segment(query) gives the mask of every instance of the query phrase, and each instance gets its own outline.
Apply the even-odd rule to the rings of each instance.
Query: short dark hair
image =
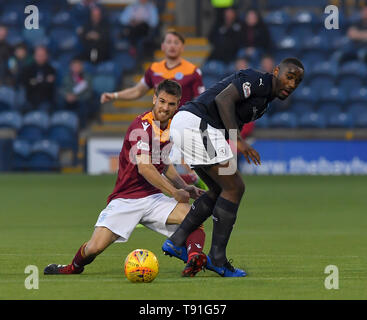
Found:
[[[155,91],[155,95],[158,96],[161,91],[164,91],[169,94],[172,95],[176,96],[177,98],[181,98],[182,94],[182,90],[181,85],[177,82],[172,80],[166,79],[159,83]]]
[[[164,42],[166,38],[167,35],[170,34],[174,35],[174,36],[178,37],[183,44],[185,43],[185,39],[183,35],[175,30],[176,29],[168,29],[164,34],[163,39],[162,37],[162,42]]]
[[[302,63],[298,58],[293,57],[289,57],[284,59],[279,63],[282,65],[287,65],[292,64],[304,70],[304,67]]]

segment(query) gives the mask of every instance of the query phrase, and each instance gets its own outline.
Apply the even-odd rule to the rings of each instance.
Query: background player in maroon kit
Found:
[[[166,57],[161,61],[155,62],[148,68],[140,81],[134,86],[117,92],[107,93],[103,93],[99,102],[103,103],[117,99],[126,100],[133,100],[138,99],[145,95],[150,89],[155,88],[162,80],[167,79],[174,80],[180,84],[182,88],[182,96],[180,102],[180,106],[193,99],[205,90],[202,79],[201,70],[188,61],[181,57],[184,50],[184,44],[185,40],[183,36],[174,30],[168,30],[165,34],[161,45],[161,49]],[[180,175],[188,183],[193,183],[198,182],[199,178],[193,170],[183,163],[185,174]],[[200,184],[201,188],[206,184]],[[175,158],[179,158],[178,154]]]
[[[67,265],[50,264],[44,269],[44,274],[78,274],[84,271],[84,266],[90,263],[113,242],[126,242],[137,224],[140,223],[153,230],[168,236],[172,234],[183,220],[190,208],[188,202],[190,198],[196,199],[202,194],[201,190],[192,185],[188,185],[180,178],[173,165],[169,163],[168,157],[171,145],[169,139],[170,122],[178,106],[181,95],[181,86],[173,81],[165,80],[157,86],[153,100],[154,108],[137,117],[130,126],[126,134],[119,159],[119,170],[115,186],[107,201],[108,205],[100,214],[91,239],[80,247],[71,263]],[[188,263],[183,272],[183,276],[194,276],[206,263],[206,256],[201,252],[204,246],[205,234],[201,226],[187,238],[187,242],[180,255],[174,255]],[[171,196],[165,196],[163,192]],[[163,173],[166,178],[162,177]]]

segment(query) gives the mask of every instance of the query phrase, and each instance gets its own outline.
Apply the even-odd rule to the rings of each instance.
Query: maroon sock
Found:
[[[188,257],[188,260],[190,260],[191,256],[202,252],[203,250],[204,245],[205,241],[205,234],[203,226],[201,226],[195,230],[187,237],[186,241],[186,245]]]
[[[79,249],[76,254],[72,261],[72,264],[74,268],[79,269],[83,268],[86,265],[90,264],[95,258],[95,256],[93,255],[89,256],[85,256],[85,252],[84,250],[87,243],[84,243]]]

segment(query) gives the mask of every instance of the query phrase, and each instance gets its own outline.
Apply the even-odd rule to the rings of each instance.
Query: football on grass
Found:
[[[127,278],[129,280],[132,282],[151,282],[155,279],[158,274],[159,270],[159,265],[158,260],[154,254],[150,251],[145,249],[136,249],[127,256],[125,260],[124,271]]]

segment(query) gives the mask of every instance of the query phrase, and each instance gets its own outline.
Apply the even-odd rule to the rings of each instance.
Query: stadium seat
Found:
[[[202,65],[201,69],[204,75],[209,76],[220,77],[220,78],[224,76],[227,72],[226,71],[227,67],[226,64],[220,61],[214,60],[208,60]]]
[[[221,80],[221,78],[217,76],[209,75],[205,75],[204,73],[203,77],[203,81],[205,88],[209,88],[215,84],[219,81]]]
[[[100,95],[104,92],[110,92],[115,90],[116,84],[116,80],[114,76],[112,75],[97,75],[93,77],[92,83],[94,92],[99,96]]]
[[[0,128],[9,128],[17,130],[22,126],[22,117],[20,113],[16,111],[2,111],[4,112],[0,112]]]
[[[293,128],[297,127],[297,118],[295,114],[291,112],[285,111],[284,112],[280,112],[276,113],[272,116],[271,117],[269,121],[269,127],[286,128]]]
[[[316,102],[319,98],[319,90],[315,91],[312,91],[310,87],[306,86],[304,86],[301,84],[299,88],[298,87],[292,95],[292,99],[299,102],[301,101],[303,102],[316,103]]]
[[[341,104],[345,103],[347,96],[346,90],[342,87],[333,87],[331,88],[325,88],[325,90],[322,90],[319,98],[320,102],[332,102],[341,103]]]
[[[31,150],[31,146],[29,142],[25,140],[17,139],[13,141],[12,150],[13,157],[12,162],[12,169],[15,170],[23,170],[28,168],[29,166],[29,158]]]
[[[364,112],[358,115],[358,117],[354,117],[355,120],[354,125],[357,128],[367,128],[367,111]]]
[[[305,113],[299,117],[298,122],[298,126],[301,128],[325,128],[326,124],[325,118],[323,114],[320,114],[316,112],[311,112],[313,113]]]
[[[335,63],[328,61],[322,61],[312,65],[312,67],[309,72],[310,73],[309,78],[310,81],[312,81],[313,77],[319,76],[323,76],[328,77],[331,79],[336,79],[337,71],[337,66]]]
[[[349,92],[348,101],[351,102],[361,102],[367,104],[367,89],[363,87],[358,87],[360,88],[354,88],[350,91]]]
[[[50,121],[50,125],[48,133],[48,139],[57,142],[61,148],[77,150],[78,142],[78,133],[79,121],[78,117],[74,112],[70,111],[56,111],[51,117]]]
[[[46,171],[55,170],[59,168],[59,148],[58,144],[49,140],[46,139],[37,141],[32,145],[29,160],[29,165],[31,170],[36,171]]]
[[[58,27],[51,30],[49,34],[50,40],[50,45],[51,51],[54,56],[58,56],[66,52],[73,52],[73,55],[77,55],[80,49],[79,40],[76,34],[73,29],[62,27]]]
[[[322,103],[318,105],[317,112],[324,114],[325,118],[327,118],[331,115],[333,114],[342,112],[342,108],[340,104],[333,102],[329,102],[331,103],[325,102],[327,103]]]
[[[297,38],[303,39],[313,36],[312,25],[302,24],[292,24],[289,29],[290,29],[288,33],[291,36]]]
[[[18,138],[33,142],[40,139],[44,138],[44,137],[49,126],[49,117],[47,113],[43,111],[31,111],[23,116],[23,123],[21,127],[18,132],[17,136]]]
[[[22,24],[22,20],[24,13],[24,4],[23,6],[19,5],[20,6],[13,5],[15,6],[9,5],[11,6],[7,5],[2,8],[0,18],[0,23],[1,25],[5,25],[11,27],[16,27]]]
[[[313,112],[314,106],[314,104],[306,101],[296,101],[291,104],[291,111],[297,115],[298,116],[302,115],[304,113],[309,113]]]
[[[48,37],[44,28],[40,26],[39,29],[24,29],[22,33],[22,35],[25,41],[29,46],[34,47],[40,45],[48,46],[48,45],[50,41]]]
[[[266,23],[269,25],[275,24],[276,25],[287,25],[291,22],[291,18],[288,14],[288,13],[282,10],[273,10],[275,11],[270,11],[264,18],[265,23]]]
[[[330,91],[334,86],[334,80],[332,77],[323,75],[319,75],[314,77],[310,80],[308,81],[311,91],[323,91],[327,90]]]
[[[3,110],[9,110],[13,108],[15,106],[16,92],[14,89],[8,86],[0,86],[0,111]]]
[[[350,113],[356,118],[361,114],[363,114],[367,112],[367,106],[365,103],[361,102],[356,102],[354,103],[348,103],[346,110]]]
[[[125,51],[121,51],[123,52],[118,52],[114,57],[113,59],[116,65],[120,69],[122,73],[126,71],[127,72],[133,71],[136,65],[136,59],[127,52]]]
[[[327,52],[330,50],[330,39],[328,35],[324,33],[319,33],[314,35],[310,35],[303,39],[301,43],[302,50],[309,50],[314,51],[314,50],[318,51]]]
[[[268,128],[269,126],[269,117],[267,113],[265,113],[262,117],[257,120],[256,120],[255,124],[255,128]]]
[[[326,119],[326,124],[328,128],[352,128],[354,125],[354,121],[353,117],[351,113],[342,112],[338,112],[336,113],[330,114]]]
[[[10,45],[14,47],[19,44],[23,42],[24,42],[24,40],[22,34],[22,29],[15,27],[10,27],[9,29],[8,27],[8,32],[6,40]]]
[[[73,24],[73,21],[72,16],[70,12],[65,10],[61,10],[52,15],[51,24],[53,27],[58,26],[56,27],[65,26],[69,26]]]

